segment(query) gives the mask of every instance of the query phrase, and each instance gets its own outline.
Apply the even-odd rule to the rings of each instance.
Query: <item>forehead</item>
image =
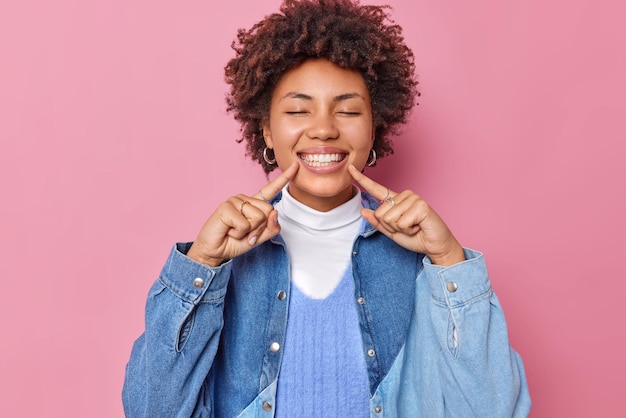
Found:
[[[291,93],[303,93],[313,97],[324,96],[333,96],[351,93],[357,93],[365,98],[369,98],[369,93],[363,77],[358,71],[342,68],[324,59],[310,59],[285,72],[281,77],[274,91],[274,99],[282,97],[286,94]]]

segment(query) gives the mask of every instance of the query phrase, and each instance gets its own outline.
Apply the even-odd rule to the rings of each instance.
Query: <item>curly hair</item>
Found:
[[[252,26],[249,30],[239,29],[232,47],[236,54],[225,66],[225,80],[231,86],[226,98],[227,109],[241,125],[242,138],[237,142],[245,141],[247,155],[260,163],[267,174],[277,166],[268,164],[263,158],[264,140],[261,127],[269,118],[271,98],[275,87],[283,73],[310,58],[324,58],[341,67],[358,71],[363,77],[371,97],[375,134],[373,147],[379,158],[394,152],[389,135],[397,133],[399,127],[406,122],[409,112],[415,104],[418,95],[413,52],[405,45],[401,27],[393,22],[386,11],[390,6],[359,5],[358,0],[284,0],[279,13],[270,14]]]

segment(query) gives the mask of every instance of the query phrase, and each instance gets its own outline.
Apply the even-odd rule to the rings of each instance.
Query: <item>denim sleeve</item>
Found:
[[[223,303],[232,263],[213,268],[196,262],[185,255],[191,244],[176,244],[172,250],[157,280],[149,291],[145,312],[145,331],[135,342],[127,365],[122,397],[126,417],[203,417],[211,415],[210,382],[208,378],[218,346],[223,323]]]
[[[530,408],[530,399],[521,357],[510,347],[507,328],[502,308],[491,286],[482,254],[465,249],[466,261],[447,267],[433,265],[427,257],[424,261],[424,270],[429,284],[432,300],[431,318],[441,349],[437,365],[446,417],[526,417]]]

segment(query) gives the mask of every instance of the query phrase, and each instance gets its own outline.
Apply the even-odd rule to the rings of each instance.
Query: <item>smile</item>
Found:
[[[308,165],[316,167],[328,165],[342,161],[345,159],[347,154],[339,153],[334,153],[330,154],[326,153],[327,154],[299,154],[299,158],[303,161]]]

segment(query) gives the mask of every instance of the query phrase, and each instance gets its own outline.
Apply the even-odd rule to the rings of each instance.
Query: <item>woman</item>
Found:
[[[226,67],[226,78],[231,87],[227,107],[241,123],[248,154],[262,165],[266,173],[278,167],[283,172],[252,196],[237,194],[220,204],[206,222],[193,243],[177,244],[148,296],[145,332],[135,343],[127,369],[123,396],[126,414],[131,417],[366,416],[409,417],[526,417],[530,404],[521,359],[509,346],[503,313],[489,283],[482,254],[462,248],[440,217],[413,191],[395,192],[369,178],[361,171],[392,151],[388,137],[404,122],[417,97],[412,53],[403,42],[400,28],[391,22],[382,7],[362,6],[351,0],[285,0],[279,12],[238,33],[234,57]]]

